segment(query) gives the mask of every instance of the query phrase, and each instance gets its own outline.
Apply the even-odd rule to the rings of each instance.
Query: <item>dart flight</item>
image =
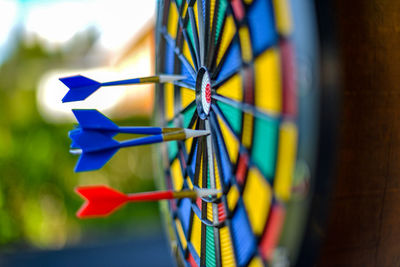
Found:
[[[81,155],[75,168],[75,172],[89,171],[99,169],[105,165],[120,148],[150,144],[178,140],[183,140],[194,137],[207,136],[210,132],[206,130],[197,130],[178,128],[141,127],[119,127],[102,114],[95,110],[74,110],[74,113],[80,125],[68,133],[72,141],[70,153]],[[132,139],[119,142],[112,138],[119,133],[149,134],[149,136]]]
[[[169,199],[190,198],[195,199],[199,197],[204,197],[215,196],[222,191],[215,189],[197,189],[193,190],[171,191],[173,190],[161,191],[146,192],[131,194],[125,194],[104,185],[97,186],[88,186],[75,188],[75,191],[87,201],[85,202],[77,213],[77,217],[81,218],[85,218],[107,216],[128,202],[158,201],[161,200]]]
[[[171,75],[159,74],[161,75],[146,77],[136,78],[109,82],[101,83],[83,76],[79,75],[68,77],[58,79],[67,86],[69,90],[62,100],[63,103],[68,102],[80,101],[84,100],[96,91],[101,87],[108,86],[129,85],[134,84],[157,83],[161,83],[172,82],[185,79],[187,77],[180,75]]]

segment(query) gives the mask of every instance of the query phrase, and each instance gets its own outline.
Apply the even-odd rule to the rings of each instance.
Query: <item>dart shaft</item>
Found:
[[[127,195],[128,199],[128,201],[138,202],[139,201],[154,201],[170,199],[183,198],[196,198],[198,194],[194,191],[188,190],[184,190],[182,191],[162,191],[146,192],[142,193],[130,194]]]
[[[108,82],[100,84],[103,86],[107,86],[126,85],[130,84],[149,83],[158,83],[160,82],[160,78],[157,76],[149,76],[151,77],[147,77],[139,78],[129,79],[117,81]]]

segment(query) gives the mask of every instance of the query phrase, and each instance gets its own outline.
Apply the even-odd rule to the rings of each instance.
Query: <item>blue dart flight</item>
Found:
[[[133,84],[156,83],[161,83],[172,82],[185,79],[187,77],[180,75],[171,75],[159,74],[161,75],[146,77],[129,79],[125,80],[116,81],[101,83],[83,76],[79,75],[68,77],[58,79],[67,86],[69,90],[62,100],[62,102],[67,102],[80,101],[84,100],[100,88],[100,87],[109,86],[128,85]]]

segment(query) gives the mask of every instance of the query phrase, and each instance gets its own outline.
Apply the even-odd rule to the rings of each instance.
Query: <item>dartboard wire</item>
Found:
[[[179,19],[178,24],[182,33],[183,37],[185,41],[188,46],[192,59],[193,62],[195,66],[193,67],[197,70],[198,69],[198,65],[197,58],[194,48],[190,39],[187,34],[188,34],[186,28],[187,25],[189,20],[189,6],[188,9],[186,12],[185,17],[181,17],[181,14],[179,14]],[[179,53],[183,54],[183,51],[179,51]],[[190,64],[189,65],[192,67]]]
[[[210,188],[215,189],[216,187],[215,175],[214,164],[214,154],[212,142],[212,135],[207,135],[206,138],[207,149],[208,161],[209,174],[210,184]],[[217,229],[213,228],[214,242],[214,246],[216,258],[216,266],[218,267],[222,266],[219,258],[220,247],[219,249],[219,233]],[[219,224],[218,208],[218,204],[214,203],[212,203],[213,219],[213,223]],[[205,121],[205,129],[211,131],[210,121],[207,118]]]
[[[236,32],[233,36],[228,45],[223,56],[220,61],[218,65],[217,64],[217,60],[219,51],[219,47],[221,43],[222,39],[223,33],[220,34],[218,42],[215,50],[211,52],[214,54],[210,54],[211,60],[210,68],[210,72],[214,73],[212,79],[217,77],[216,76],[220,73],[219,72],[222,67],[223,63],[224,63],[228,53],[227,53],[230,49],[234,42],[239,40],[238,32]],[[224,19],[223,27],[225,27],[226,19],[226,15]]]
[[[193,36],[195,48],[196,49],[195,54],[197,63],[197,67],[198,69],[201,65],[200,54],[199,40],[199,37],[197,29],[197,24],[194,13],[193,8],[194,7],[189,7],[188,9],[189,19],[190,19]]]
[[[174,52],[178,57],[181,62],[185,65],[187,69],[190,73],[193,79],[196,79],[196,75],[195,71],[191,65],[187,60],[185,57],[177,47],[176,48],[175,40],[167,33],[165,28],[163,28],[162,33],[162,34],[164,37],[164,38],[171,46],[175,47]]]
[[[235,44],[240,44],[238,33],[235,33],[225,52],[218,65],[213,68],[212,67],[210,71],[212,74],[211,80],[217,80],[217,78],[229,54],[230,50]],[[238,69],[234,70],[236,74],[240,69],[241,68],[243,63],[241,63]],[[220,80],[223,81],[229,79],[224,77],[225,78]],[[229,74],[231,75],[226,75],[230,77],[235,74]],[[219,82],[215,84],[217,85],[221,82]]]
[[[230,124],[222,113],[219,109],[219,108],[214,106],[213,110],[215,113],[215,118],[211,116],[210,118],[213,120],[217,120],[216,116],[217,117],[219,117],[226,125],[231,133],[237,141],[239,145],[239,151],[238,158],[240,154],[247,154],[249,157],[248,165],[247,168],[252,168],[252,167],[256,168],[262,175],[262,173],[260,169],[257,165],[258,164],[253,163],[251,156],[251,151],[243,145],[240,138],[235,132]],[[238,186],[238,188],[243,189],[243,186],[238,184],[236,180],[235,171],[237,166],[236,166],[238,162],[236,162],[234,167],[232,163],[231,162],[232,172],[232,176],[230,177],[230,181]],[[218,134],[222,139],[223,141],[223,136],[221,131],[218,127],[214,127],[216,131],[215,130],[215,134]],[[266,177],[263,175],[261,176],[265,177],[268,181],[273,181],[273,177]],[[224,144],[225,148],[225,153],[228,153],[227,151],[226,144]],[[270,183],[271,186],[273,186],[273,183]],[[228,154],[228,158],[230,159],[229,154]],[[214,121],[214,124],[218,123]]]
[[[290,121],[294,122],[295,121],[295,117],[278,113],[265,113],[267,112],[261,110],[256,107],[244,102],[240,102],[236,100],[228,98],[225,97],[217,94],[212,94],[212,98],[218,102],[224,103],[229,105],[240,110],[244,113],[247,113],[257,118],[269,121]]]
[[[168,121],[167,120],[167,124],[172,123],[178,119],[179,119],[179,115],[180,116],[191,108],[196,104],[194,99],[194,101],[191,102],[188,106],[184,108],[180,111],[175,114],[173,118]],[[192,121],[194,116],[197,116],[196,111],[195,110],[193,115],[192,116],[191,122]]]
[[[208,53],[206,66],[211,70],[215,67],[213,66],[216,61],[216,56],[221,39],[223,34],[221,33],[218,37],[217,42],[215,42],[216,29],[217,19],[218,21],[219,8],[221,8],[221,6],[220,1],[216,1],[215,6],[215,10],[211,29],[210,33],[210,37],[208,41],[208,49],[209,53]],[[223,21],[221,25],[221,31],[224,28],[227,15],[228,11],[228,7],[227,7],[225,12],[224,13]]]
[[[195,91],[195,87],[194,86],[183,81],[175,81],[174,84],[179,86],[182,87]]]
[[[204,21],[202,0],[197,0],[196,2],[197,6],[199,27],[199,35],[200,55],[200,63],[202,67],[204,65],[205,57],[205,49],[206,45],[205,30],[205,23]]]

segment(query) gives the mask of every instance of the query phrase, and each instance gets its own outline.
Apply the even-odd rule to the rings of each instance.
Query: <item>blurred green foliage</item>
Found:
[[[52,125],[43,120],[37,110],[36,103],[36,87],[39,80],[46,71],[56,68],[67,68],[74,58],[82,57],[93,43],[94,38],[87,38],[90,34],[75,40],[69,47],[49,52],[38,41],[28,44],[21,39],[13,54],[0,68],[0,244],[9,247],[26,244],[43,248],[57,248],[77,242],[99,231],[112,232],[116,229],[128,229],[141,224],[145,224],[157,218],[157,203],[148,203],[129,205],[106,219],[88,220],[81,221],[75,218],[75,213],[83,201],[73,192],[75,185],[108,184],[124,192],[135,192],[153,189],[152,154],[150,146],[121,150],[102,170],[88,173],[75,174],[73,170],[77,157],[68,153],[70,143],[67,134],[73,125]],[[133,118],[128,124],[149,124],[149,118]]]

